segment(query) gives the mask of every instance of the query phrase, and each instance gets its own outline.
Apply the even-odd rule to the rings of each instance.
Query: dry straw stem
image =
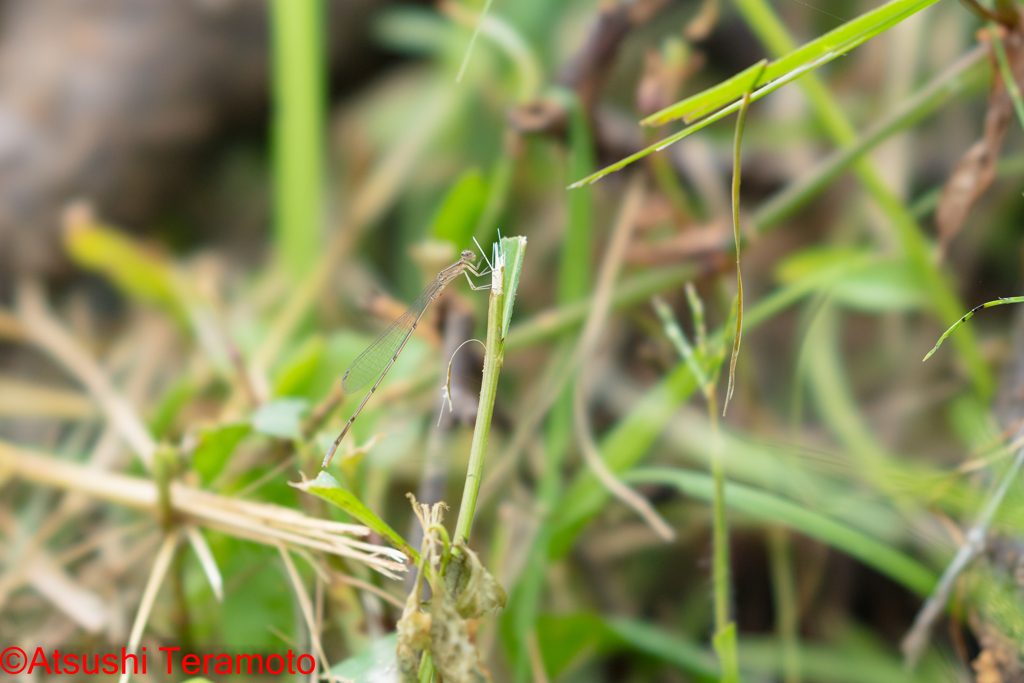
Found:
[[[34,553],[29,560],[20,567],[8,565],[10,573],[3,577],[12,576],[17,584],[21,578],[29,583],[32,587],[86,631],[92,634],[100,633],[108,622],[109,615],[102,597],[71,577],[44,549]]]
[[[735,384],[735,372],[741,345],[743,321],[743,285],[741,271],[741,242],[740,199],[742,148],[741,146],[746,117],[750,102],[751,91],[744,93],[737,119],[734,146],[733,171],[731,197],[732,218],[734,233],[736,267],[737,273],[737,317],[730,363],[728,383],[722,415],[726,414],[727,406],[733,395]],[[762,60],[758,78],[768,61]]]
[[[333,682],[337,680],[331,673],[330,664],[322,647],[319,630],[317,626],[312,603],[300,576],[297,571],[286,547],[278,541],[275,544],[283,560],[296,593],[312,644],[323,664],[326,677]]]
[[[223,579],[211,550],[202,533],[197,526],[190,524],[185,526],[187,537],[198,558],[218,602],[223,602]]]
[[[77,420],[94,417],[97,413],[95,403],[87,396],[79,392],[47,386],[8,377],[0,376],[0,416],[11,418],[39,417],[43,418]]]
[[[170,566],[178,541],[178,531],[172,531],[166,535],[157,554],[143,593],[128,642],[127,653],[135,653],[137,649],[159,590]],[[126,683],[130,675],[125,666],[119,679],[119,683]]]
[[[604,462],[594,441],[586,413],[589,377],[585,369],[586,362],[593,354],[608,316],[613,288],[631,237],[644,196],[642,175],[636,174],[628,185],[619,215],[599,273],[591,308],[580,339],[577,356],[580,369],[577,375],[573,402],[574,424],[580,448],[588,465],[605,488],[622,502],[637,512],[665,542],[675,539],[675,532],[658,514],[646,499],[618,480]]]
[[[5,311],[0,310],[0,338],[13,342],[21,342],[26,340],[27,334],[17,317]]]
[[[1024,447],[1022,447],[997,488],[990,497],[974,525],[964,536],[963,541],[953,559],[947,566],[931,594],[916,616],[913,626],[901,644],[907,666],[912,667],[917,664],[927,644],[932,625],[945,608],[957,578],[972,560],[984,550],[986,536],[993,519],[1012,483],[1016,480],[1024,465]],[[1024,426],[1018,429],[1016,441],[1024,437]]]
[[[353,536],[366,536],[370,532],[366,527],[312,518],[292,509],[270,504],[249,502],[208,493],[174,482],[170,488],[171,507],[174,513],[203,526],[270,546],[283,542],[361,561],[390,578],[396,578],[395,572],[405,571],[404,556],[398,551],[356,540]],[[6,469],[28,481],[81,493],[125,506],[156,513],[158,509],[158,496],[156,484],[148,480],[103,471],[51,457],[0,441],[0,469]]]
[[[38,280],[26,280],[19,283],[17,293],[19,321],[31,341],[55,359],[82,383],[99,404],[103,412],[147,468],[151,468],[157,444],[134,409],[124,396],[117,391],[106,374],[95,361],[50,313],[46,304],[43,287]]]

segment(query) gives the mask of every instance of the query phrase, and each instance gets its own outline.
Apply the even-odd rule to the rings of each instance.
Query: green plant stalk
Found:
[[[930,291],[935,312],[948,326],[959,319],[963,306],[932,258],[930,247],[920,228],[908,210],[890,190],[873,164],[868,159],[860,159],[853,167],[865,188],[890,220],[904,253],[913,266],[926,289]],[[733,0],[749,26],[774,55],[784,55],[794,50],[796,45],[784,26],[766,0]],[[857,134],[841,109],[816,74],[807,74],[801,81],[801,85],[826,130],[837,143],[844,146],[856,144]],[[984,400],[992,394],[993,380],[982,356],[975,336],[971,333],[957,336],[956,342],[977,394]]]
[[[730,633],[729,606],[729,558],[728,529],[725,508],[725,479],[722,458],[723,447],[717,409],[716,370],[709,374],[705,373],[670,308],[661,298],[655,296],[652,303],[663,325],[665,333],[696,380],[705,398],[713,442],[710,461],[713,485],[712,501],[713,519],[713,585],[715,628],[714,647],[719,657],[724,682],[738,680],[738,660],[734,630]],[[704,358],[712,357],[704,329],[703,306],[693,287],[688,282],[687,293],[693,312],[699,350]]]
[[[776,628],[782,651],[783,677],[785,683],[799,683],[801,678],[799,639],[799,608],[791,552],[790,534],[786,528],[775,526],[768,530],[769,552],[772,572],[774,601],[776,616]]]
[[[721,438],[717,405],[717,391],[714,383],[709,383],[706,388],[709,419],[715,444],[711,460],[711,473],[713,484],[712,502],[713,520],[713,570],[714,608],[716,635],[720,635],[726,632],[730,624],[729,613],[729,547],[725,492],[725,477],[722,463]],[[724,673],[728,673],[727,660],[736,660],[735,643],[734,639],[732,652],[718,652]]]
[[[503,364],[504,340],[501,333],[503,321],[503,311],[506,296],[504,278],[493,279],[488,308],[486,344],[483,373],[476,422],[473,436],[462,501],[453,539],[453,547],[468,541],[473,521],[493,412],[499,374]],[[503,285],[500,289],[493,286],[499,282]]]
[[[298,282],[315,261],[320,250],[323,170],[325,87],[323,47],[321,32],[323,12],[321,0],[271,0],[273,48],[273,89],[274,219],[277,252],[291,277]]]
[[[989,22],[989,31],[1003,82],[1012,100],[1020,123],[1024,128],[1024,101],[1009,64],[1004,45],[999,33],[999,26],[994,22]]]

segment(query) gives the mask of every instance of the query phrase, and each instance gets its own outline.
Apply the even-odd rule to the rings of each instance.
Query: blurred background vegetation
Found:
[[[460,251],[516,234],[527,239],[475,510],[461,511],[486,349],[463,341],[486,338],[488,295],[456,281],[432,306],[328,468],[339,484],[416,550],[427,546],[405,495],[449,504],[449,534],[459,513],[475,520],[469,545],[509,596],[503,611],[463,622],[480,663],[464,680],[527,681],[1024,681],[1024,486],[1024,320],[1013,305],[980,312],[922,365],[939,334],[978,304],[1020,293],[1024,29],[1015,0],[608,0],[445,0],[436,4],[315,0],[216,0],[155,9],[137,0],[81,5],[6,0],[0,29],[0,513],[0,644],[84,653],[173,645],[194,652],[308,652],[345,679],[396,680],[395,635],[416,569],[381,527],[290,484],[317,477],[324,452],[363,396],[343,394],[339,380],[350,363]],[[759,74],[772,93],[753,96],[743,133],[740,195],[735,195],[733,115],[576,190],[568,186],[685,128],[672,104],[703,92],[719,93],[694,119],[741,99]],[[737,305],[733,201],[738,198],[744,316],[733,398],[722,418]]]

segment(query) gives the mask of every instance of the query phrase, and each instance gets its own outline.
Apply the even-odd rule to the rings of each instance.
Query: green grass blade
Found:
[[[748,90],[743,97],[737,119],[734,142],[733,172],[731,190],[731,202],[737,275],[736,322],[729,368],[728,383],[722,413],[724,417],[735,388],[735,372],[741,346],[743,322],[743,286],[741,270],[740,196],[742,148],[741,144],[751,94]],[[767,62],[761,61],[759,75]]]
[[[903,251],[911,263],[923,287],[930,292],[932,306],[938,317],[950,324],[958,318],[964,307],[933,258],[932,249],[921,227],[901,201],[893,194],[885,180],[870,160],[861,158],[854,166],[861,183],[889,221]],[[748,24],[772,54],[783,55],[795,49],[795,43],[767,0],[733,0]],[[811,105],[822,124],[832,138],[840,145],[855,144],[857,136],[843,109],[815,74],[800,82]],[[979,397],[986,398],[992,393],[992,376],[973,334],[959,334],[956,343]]]
[[[917,594],[927,595],[937,582],[937,576],[928,568],[894,548],[863,533],[790,501],[756,489],[730,482],[726,484],[726,502],[731,509],[751,516],[762,522],[781,524],[838,549],[874,568]],[[673,486],[686,495],[710,502],[713,488],[711,477],[706,474],[684,470],[665,468],[643,468],[623,475],[628,481],[658,483]]]
[[[599,180],[610,173],[621,169],[653,152],[660,151],[739,110],[742,102],[737,101],[702,120],[631,155],[569,185],[567,189],[576,189]],[[750,102],[756,101],[824,64],[842,55],[842,52],[829,52],[810,63],[793,70],[766,84],[751,94]]]
[[[661,297],[655,295],[652,299],[652,304],[662,323],[666,336],[675,348],[681,359],[685,361],[690,371],[696,378],[706,397],[709,384],[709,380],[697,360],[692,347],[687,340],[683,331],[676,320],[670,307]]]
[[[485,4],[480,13],[479,19],[474,29],[455,80],[457,83],[461,83],[463,77],[468,66],[470,58],[479,35],[484,21],[491,7],[493,0],[485,0]]]
[[[895,0],[858,17],[772,62],[760,74],[758,65],[753,66],[714,87],[687,98],[644,119],[642,125],[660,125],[673,120],[701,114],[723,104],[740,98],[753,87],[758,87],[819,59],[829,53],[845,53],[914,14],[937,2],[937,0]]]
[[[320,0],[271,0],[271,11],[273,46],[273,94],[274,214],[276,248],[289,274],[299,281],[315,261],[320,251],[323,171],[325,93],[326,87],[322,38],[323,8]]]
[[[508,333],[516,294],[520,278],[527,238],[522,236],[508,238],[501,238],[500,243],[500,248],[505,260],[505,294],[502,315],[501,336],[503,340]]]
[[[843,146],[761,205],[751,218],[757,233],[763,233],[776,226],[806,204],[867,153],[896,134],[917,123],[937,110],[959,93],[979,87],[987,78],[987,69],[977,67],[984,62],[986,51],[982,46],[965,55],[867,130],[853,143]]]
[[[1024,302],[1024,297],[1007,297],[985,303],[977,306],[964,315],[941,335],[933,348],[925,356],[921,362],[927,361],[939,348],[945,339],[968,320],[977,312],[983,309],[1005,304],[1018,303]]]

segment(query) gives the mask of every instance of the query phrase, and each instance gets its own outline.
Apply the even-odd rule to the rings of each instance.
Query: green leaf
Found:
[[[521,271],[527,238],[523,236],[502,238],[500,242],[501,252],[505,260],[505,279],[504,283],[505,293],[504,306],[502,314],[502,322],[501,339],[505,338],[508,332]]]
[[[327,471],[321,471],[315,480],[298,483],[290,483],[293,487],[315,495],[339,507],[356,519],[383,537],[388,539],[393,545],[404,553],[415,563],[419,563],[419,554],[396,532],[385,522],[369,509],[350,492],[345,489]]]
[[[719,673],[718,665],[706,650],[693,642],[672,634],[649,623],[635,620],[614,618],[605,620],[605,625],[610,631],[635,650],[676,666],[697,677],[717,680]]]
[[[308,403],[305,399],[291,398],[285,398],[269,402],[259,407],[251,416],[252,427],[257,431],[264,434],[281,438],[298,440],[302,439],[301,426],[301,418],[308,408]]]
[[[927,304],[927,296],[907,261],[903,260],[889,260],[875,263],[847,274],[836,282],[832,289],[833,296],[836,301],[850,308],[871,313],[879,313],[889,311],[908,311],[920,309]]]
[[[159,439],[166,437],[181,410],[195,392],[196,388],[191,379],[187,377],[183,377],[173,383],[164,393],[159,400],[148,421],[149,428],[155,437]]]
[[[950,672],[948,661],[936,652],[924,659],[914,671],[909,671],[898,657],[891,654],[888,645],[866,638],[864,634],[847,634],[839,642],[826,644],[803,642],[799,643],[799,664],[803,680],[826,681],[833,683],[928,683],[957,680]],[[783,644],[777,639],[758,636],[746,636],[739,639],[739,648],[742,652],[742,670],[753,680],[783,680],[786,673]]]
[[[752,87],[759,87],[832,52],[845,53],[910,16],[935,3],[938,0],[894,0],[887,4],[865,13],[791,52],[769,63],[757,78],[758,65],[754,65],[719,84],[687,98],[644,119],[643,125],[660,125],[674,119],[689,118],[707,113],[743,96]]]
[[[867,312],[903,311],[919,309],[926,304],[926,296],[909,262],[903,259],[883,259],[864,250],[846,248],[812,247],[801,251],[781,262],[775,269],[776,278],[782,283],[795,284],[802,281],[817,284],[813,287],[819,291],[827,291],[836,301],[850,308]]]
[[[718,655],[722,670],[722,683],[739,683],[739,669],[736,640],[736,622],[729,622],[717,633],[713,637],[713,646]]]
[[[719,667],[712,654],[695,643],[644,622],[625,619],[605,619],[595,614],[585,612],[566,615],[542,615],[537,622],[537,633],[545,666],[552,679],[557,678],[586,651],[594,651],[601,656],[624,650],[634,650],[674,666],[700,681],[718,681]]]
[[[463,174],[454,184],[433,218],[433,235],[440,239],[448,240],[456,246],[459,252],[470,245],[474,229],[484,208],[488,194],[487,186],[479,170],[471,169]]]
[[[799,251],[781,260],[774,268],[774,274],[777,281],[781,284],[791,284],[804,279],[814,278],[825,272],[830,272],[850,263],[858,263],[862,266],[868,263],[864,260],[871,257],[870,252],[862,249],[823,246],[814,246]]]
[[[732,509],[747,514],[764,523],[781,524],[838,549],[874,568],[918,594],[927,595],[935,585],[937,577],[931,570],[898,550],[874,538],[825,516],[777,496],[743,485],[727,482],[725,489],[727,506]],[[712,481],[709,475],[686,470],[665,468],[646,468],[626,473],[623,478],[632,482],[653,482],[673,486],[685,494],[706,501],[712,498]]]
[[[537,621],[537,636],[545,668],[552,679],[558,678],[577,658],[583,651],[594,650],[600,654],[616,650],[614,640],[599,616],[589,613],[578,613],[566,615],[541,615]]]
[[[272,395],[279,396],[302,396],[306,395],[315,377],[318,366],[323,356],[325,348],[324,339],[318,335],[314,335],[306,340],[284,363],[276,376]]]
[[[399,681],[395,652],[398,634],[394,632],[386,636],[372,641],[370,645],[360,653],[337,664],[331,668],[331,672],[334,676],[353,683],[387,683]]]
[[[717,682],[720,676],[718,663],[711,652],[690,640],[647,622],[621,618],[604,618],[588,612],[564,615],[544,615],[539,619],[537,633],[547,670],[552,679],[558,677],[587,650],[603,656],[622,650],[631,650],[678,668],[696,680]],[[839,683],[875,683],[920,682],[942,680],[945,667],[938,657],[926,658],[914,673],[908,672],[901,661],[876,642],[847,636],[839,642],[830,644],[800,643],[801,668],[806,680],[835,681]],[[762,677],[781,678],[785,673],[781,645],[777,639],[747,635],[739,641],[743,654],[741,669],[747,674],[747,680],[758,680]]]
[[[250,431],[250,425],[246,423],[235,423],[200,431],[199,444],[193,453],[193,466],[207,484],[219,474],[237,445]]]
[[[108,226],[97,223],[88,216],[84,215],[76,219],[71,219],[64,235],[64,246],[73,261],[84,268],[104,275],[128,297],[161,308],[170,313],[183,325],[187,325],[188,318],[172,264],[158,252],[148,249],[130,237]]]

